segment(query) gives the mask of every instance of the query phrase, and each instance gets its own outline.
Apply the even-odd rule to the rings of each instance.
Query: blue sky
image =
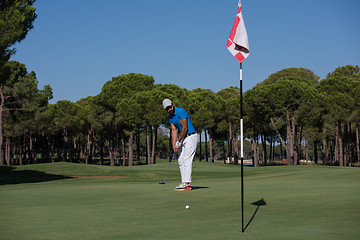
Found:
[[[189,90],[197,88],[210,89],[215,92],[231,86],[239,86],[239,64],[225,47],[237,12],[237,0],[155,0],[151,1],[141,0],[60,0],[37,0],[35,4],[38,17],[34,23],[34,27],[23,41],[15,46],[17,53],[11,59],[24,63],[29,71],[36,71],[40,89],[48,84],[53,88],[54,98],[50,103],[55,103],[60,100],[69,100],[74,102],[88,96],[94,96],[100,93],[102,86],[113,77],[133,72],[154,76],[155,83],[166,84],[174,84]],[[309,69],[322,78],[339,66],[350,65],[360,65],[360,13],[360,0],[305,0],[301,1],[287,0],[243,0],[243,15],[248,34],[250,47],[250,55],[243,63],[243,91],[250,89],[273,73],[288,67],[303,67]]]

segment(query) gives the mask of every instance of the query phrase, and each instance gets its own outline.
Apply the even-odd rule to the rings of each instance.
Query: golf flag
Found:
[[[243,18],[242,13],[241,0],[239,0],[238,7],[238,11],[232,30],[228,39],[227,46],[227,47],[230,52],[240,63],[247,58],[250,53],[248,38]]]
[[[244,194],[243,163],[243,110],[242,87],[242,62],[249,56],[250,52],[247,34],[242,14],[241,0],[239,0],[238,5],[238,12],[231,32],[226,46],[232,55],[237,59],[240,64],[240,127],[241,149],[241,199],[242,229],[242,233],[245,230],[244,225]]]

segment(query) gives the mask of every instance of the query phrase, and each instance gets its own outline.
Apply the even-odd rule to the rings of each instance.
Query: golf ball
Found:
[[[188,209],[191,207],[188,205],[186,205],[185,208]]]

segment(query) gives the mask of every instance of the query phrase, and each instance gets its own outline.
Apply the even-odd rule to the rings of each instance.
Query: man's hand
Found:
[[[181,145],[181,142],[180,141],[176,141],[174,145],[173,144],[173,148],[174,152],[177,152],[179,149]]]

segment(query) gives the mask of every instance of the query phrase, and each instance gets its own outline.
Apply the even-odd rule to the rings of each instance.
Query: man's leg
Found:
[[[192,165],[194,157],[196,152],[197,142],[197,134],[195,134],[185,138],[182,144],[181,151],[179,158],[179,164],[182,181],[184,183],[191,183],[192,169]]]

